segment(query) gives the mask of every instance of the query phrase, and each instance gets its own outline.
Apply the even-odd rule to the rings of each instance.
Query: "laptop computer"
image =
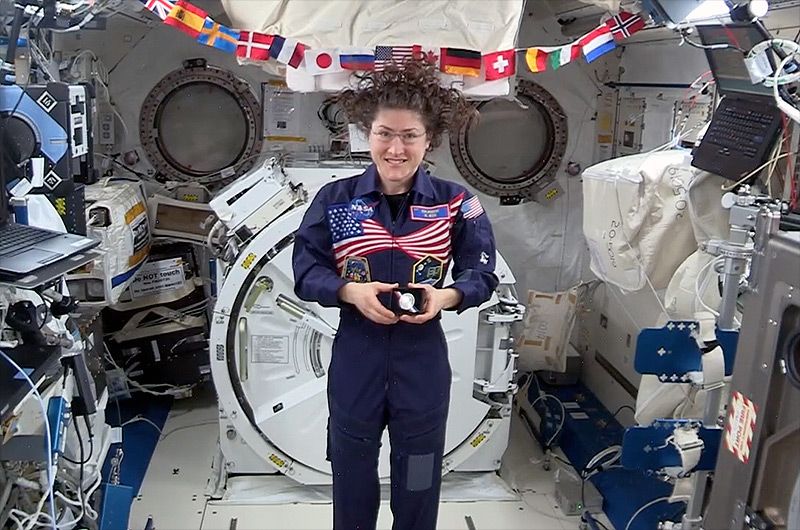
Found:
[[[9,206],[9,192],[7,188],[8,179],[17,179],[17,168],[10,153],[11,149],[6,141],[5,130],[2,126],[9,117],[5,117],[0,125],[0,274],[7,275],[26,274],[71,256],[99,245],[100,241],[83,236],[58,232],[15,223],[11,218]]]
[[[781,129],[782,115],[773,98],[772,89],[760,84],[753,84],[744,62],[744,56],[737,48],[748,51],[756,44],[770,38],[759,25],[752,23],[737,23],[725,25],[698,26],[697,30],[703,45],[728,44],[735,47],[724,49],[704,49],[719,92],[724,96],[715,111],[708,129],[695,152],[692,165],[732,180],[738,180],[755,170],[765,162]]]

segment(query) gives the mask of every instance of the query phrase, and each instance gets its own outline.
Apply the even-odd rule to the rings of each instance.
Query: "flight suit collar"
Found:
[[[363,196],[381,192],[379,178],[376,167],[373,163],[367,169],[358,180],[355,189],[356,196]],[[420,166],[417,171],[411,190],[425,197],[432,199],[434,198],[434,191],[430,175]]]

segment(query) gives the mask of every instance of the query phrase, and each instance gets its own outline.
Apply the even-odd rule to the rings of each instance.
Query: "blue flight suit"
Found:
[[[391,448],[391,506],[396,530],[434,530],[436,526],[447,413],[452,376],[439,316],[423,324],[398,323],[390,326],[372,323],[353,306],[338,300],[337,292],[346,282],[428,283],[442,289],[450,258],[454,262],[452,287],[464,294],[458,312],[488,301],[499,282],[495,275],[495,245],[491,225],[478,200],[461,185],[433,177],[419,168],[410,192],[393,220],[387,199],[382,193],[374,164],[361,175],[328,183],[316,195],[295,235],[293,262],[296,295],[302,299],[341,309],[328,375],[328,456],[333,468],[334,530],[373,530],[376,525],[380,496],[377,469],[381,435],[388,424]],[[380,300],[388,307],[388,295]]]

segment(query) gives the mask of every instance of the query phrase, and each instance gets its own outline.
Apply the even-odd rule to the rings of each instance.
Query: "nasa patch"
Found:
[[[353,218],[360,221],[366,220],[372,218],[375,212],[374,208],[377,202],[369,202],[363,198],[355,198],[350,203],[350,213]]]
[[[356,256],[350,256],[346,258],[342,271],[342,278],[358,283],[367,283],[371,281],[369,265],[367,258]]]
[[[412,277],[413,283],[422,284],[435,284],[443,277],[444,271],[444,262],[441,260],[432,256],[425,256],[414,264],[412,272]]]

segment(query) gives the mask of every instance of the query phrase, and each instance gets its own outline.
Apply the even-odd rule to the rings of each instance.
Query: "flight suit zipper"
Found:
[[[396,217],[392,215],[392,211],[385,194],[381,192],[381,198],[388,214],[391,225],[390,232],[391,237],[390,258],[390,282],[395,283],[394,267],[395,263],[395,233],[397,221],[403,214],[410,192],[410,190],[403,199],[397,213]],[[389,328],[387,335],[386,361],[385,374],[386,387],[387,394],[389,389],[391,373],[390,364],[390,358],[391,352],[390,347],[393,336],[393,328]]]

